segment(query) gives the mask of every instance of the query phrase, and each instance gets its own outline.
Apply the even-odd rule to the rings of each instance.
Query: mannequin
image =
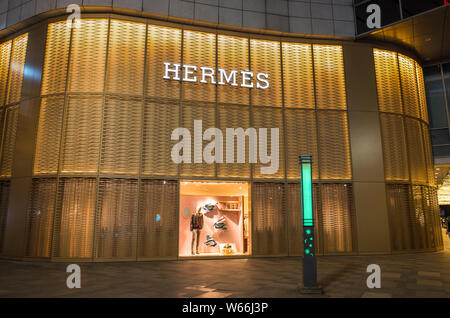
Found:
[[[201,212],[201,207],[196,211],[197,212],[192,214],[190,222],[190,229],[192,233],[191,250],[191,254],[194,255],[194,242],[196,241],[196,252],[195,254],[199,254],[198,247],[199,249],[199,243],[200,233],[203,227],[203,215]]]

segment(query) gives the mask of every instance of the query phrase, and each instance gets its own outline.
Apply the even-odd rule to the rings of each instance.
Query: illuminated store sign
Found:
[[[182,65],[183,71],[181,73],[181,64],[165,62],[164,64],[165,70],[163,78],[169,80],[192,82],[208,83],[222,85],[228,84],[232,86],[238,86],[248,88],[267,89],[270,85],[268,80],[269,76],[267,73],[258,73],[256,74],[248,70],[239,72],[236,70],[227,71],[223,69],[218,69],[218,75],[215,74],[215,69],[208,67],[199,67],[191,65]],[[216,83],[216,77],[220,80]]]

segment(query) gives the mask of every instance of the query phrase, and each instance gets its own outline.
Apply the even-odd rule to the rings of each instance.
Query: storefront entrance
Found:
[[[248,255],[250,250],[250,200],[250,185],[246,182],[188,181],[181,181],[180,188],[179,237],[179,256],[184,257]]]

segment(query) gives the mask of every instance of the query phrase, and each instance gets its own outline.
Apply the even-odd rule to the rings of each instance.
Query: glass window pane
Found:
[[[447,114],[445,108],[445,103],[442,84],[440,69],[438,66],[432,66],[424,68],[424,75],[426,94],[428,105],[430,124],[431,128],[437,128],[448,127]]]

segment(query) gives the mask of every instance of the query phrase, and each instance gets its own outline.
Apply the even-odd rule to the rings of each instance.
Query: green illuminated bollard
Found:
[[[312,293],[317,294],[322,294],[322,289],[317,284],[317,270],[315,254],[314,227],[313,202],[312,187],[312,155],[300,155],[301,194],[303,227],[303,246],[304,250],[303,265],[303,285],[300,292],[310,294]]]

